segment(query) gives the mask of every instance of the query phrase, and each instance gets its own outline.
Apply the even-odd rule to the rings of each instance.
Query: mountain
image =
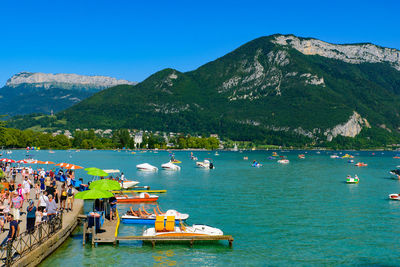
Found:
[[[130,128],[192,133],[214,133],[237,140],[257,140],[268,143],[281,144],[290,139],[293,144],[314,141],[330,141],[342,136],[347,137],[363,136],[366,140],[390,136],[390,142],[398,140],[400,127],[400,50],[381,47],[369,43],[340,45],[327,43],[316,39],[277,34],[256,39],[247,43],[228,54],[204,65],[193,71],[183,73],[173,69],[165,69],[156,73],[137,85],[120,85],[106,89],[57,114],[57,119],[66,120],[68,128]]]
[[[35,113],[43,113],[48,114],[62,110],[71,106],[92,95],[97,92],[106,88],[122,84],[128,84],[132,85],[136,83],[124,80],[118,80],[114,78],[103,76],[88,76],[73,74],[54,74],[38,73],[22,72],[13,76],[9,79],[4,87],[0,88],[0,114],[6,114],[11,115]]]

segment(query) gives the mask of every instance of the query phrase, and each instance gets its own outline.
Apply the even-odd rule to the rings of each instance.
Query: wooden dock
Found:
[[[157,237],[143,236],[120,236],[116,238],[117,242],[122,241],[135,240],[147,242],[151,242],[153,247],[155,246],[156,242],[166,242],[164,241],[175,242],[186,241],[190,243],[190,246],[193,246],[194,242],[197,241],[211,241],[228,240],[229,242],[229,247],[232,247],[234,239],[231,235],[224,235],[220,236],[182,236],[184,237],[170,236],[171,237],[166,236],[162,237],[162,236]]]
[[[115,239],[117,238],[120,221],[119,215],[117,210],[117,216],[116,220],[109,220],[105,219],[103,224],[97,234],[96,232],[96,228],[94,227],[88,228],[88,223],[86,220],[86,216],[80,216],[80,220],[81,219],[85,220],[83,228],[83,245],[85,244],[86,240],[86,236],[91,233],[91,243],[94,248],[95,244],[106,243],[116,244],[117,240]]]

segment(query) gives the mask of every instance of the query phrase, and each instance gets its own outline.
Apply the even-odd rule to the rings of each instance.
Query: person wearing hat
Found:
[[[32,233],[34,230],[36,215],[36,208],[33,200],[31,200],[29,201],[29,205],[27,208],[27,221],[26,230],[29,232],[27,233]]]

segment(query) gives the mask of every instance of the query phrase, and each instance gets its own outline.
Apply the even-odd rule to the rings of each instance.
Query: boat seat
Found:
[[[175,216],[167,216],[167,218],[165,226],[165,230],[168,231],[174,231],[175,229]]]
[[[160,232],[164,231],[164,216],[156,216],[155,226],[155,230],[156,232]]]

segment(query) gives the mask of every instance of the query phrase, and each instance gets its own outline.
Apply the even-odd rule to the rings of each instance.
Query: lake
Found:
[[[217,169],[211,170],[198,169],[190,158],[190,151],[176,151],[175,156],[181,163],[182,170],[178,172],[162,171],[160,166],[169,160],[169,153],[165,151],[132,154],[126,151],[82,151],[78,152],[70,151],[55,151],[54,155],[46,151],[34,151],[30,152],[36,159],[77,164],[86,167],[98,167],[104,169],[118,169],[124,172],[127,178],[140,181],[140,185],[148,185],[153,189],[167,189],[167,194],[160,194],[159,203],[162,210],[173,209],[190,214],[187,224],[207,224],[221,229],[224,233],[234,237],[233,248],[229,248],[227,241],[212,243],[197,243],[191,248],[186,244],[157,244],[155,248],[137,241],[121,242],[118,246],[102,245],[92,249],[90,245],[82,246],[82,228],[78,227],[72,236],[54,253],[43,262],[40,266],[113,265],[117,266],[182,265],[223,266],[230,265],[307,265],[398,265],[400,246],[397,238],[400,232],[400,201],[388,201],[388,193],[400,193],[400,181],[392,179],[388,171],[400,164],[400,159],[393,159],[395,152],[350,152],[355,155],[354,162],[366,162],[368,167],[356,167],[345,159],[333,159],[329,157],[333,152],[323,151],[319,154],[314,151],[304,151],[276,152],[290,159],[290,164],[284,165],[268,159],[273,151],[249,151],[237,152],[219,151],[219,157],[208,151],[193,151],[199,159],[212,158]],[[119,235],[141,235],[145,226],[121,225]],[[160,168],[156,173],[138,172],[134,166],[146,162]],[[345,184],[348,174],[361,178],[359,184]],[[10,158],[21,159],[26,155],[25,151],[14,151]],[[78,170],[76,177],[82,177],[86,181],[92,179],[82,170]],[[254,169],[250,164],[253,159],[260,161],[264,167]],[[129,209],[129,205],[117,205],[121,214]],[[306,159],[297,159],[298,153],[305,153]],[[90,210],[91,204],[86,203],[86,210]],[[246,155],[250,160],[243,160]]]

